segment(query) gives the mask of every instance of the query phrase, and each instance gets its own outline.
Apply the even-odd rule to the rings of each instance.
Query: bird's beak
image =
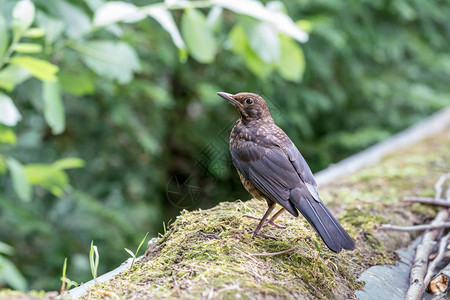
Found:
[[[233,95],[228,93],[222,92],[217,92],[216,94],[232,103],[235,106],[237,106],[239,102],[233,98]]]

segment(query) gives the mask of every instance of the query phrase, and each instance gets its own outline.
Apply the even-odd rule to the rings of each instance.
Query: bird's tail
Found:
[[[320,236],[329,249],[337,253],[338,253],[343,249],[350,250],[354,250],[355,246],[354,242],[344,228],[339,223],[323,203],[322,201],[316,201],[314,198],[307,194],[302,193],[300,201],[292,201],[296,207],[312,226]]]

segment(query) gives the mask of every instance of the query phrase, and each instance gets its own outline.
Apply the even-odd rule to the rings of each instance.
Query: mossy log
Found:
[[[208,210],[184,211],[170,226],[167,233],[154,240],[141,263],[134,266],[111,281],[94,286],[84,297],[85,299],[150,297],[155,298],[200,298],[221,299],[254,298],[355,299],[354,290],[364,288],[364,283],[357,280],[358,275],[370,266],[380,264],[392,264],[395,260],[393,250],[407,245],[417,233],[387,232],[379,230],[380,223],[393,223],[401,225],[410,225],[422,223],[423,219],[435,215],[436,209],[419,204],[407,205],[401,200],[406,196],[432,196],[433,184],[442,173],[450,169],[450,138],[448,132],[444,132],[387,156],[379,163],[320,188],[322,197],[357,243],[357,251],[335,254],[327,249],[308,223],[303,218],[295,218],[287,214],[280,216],[279,222],[286,225],[286,230],[268,226],[263,229],[267,235],[276,236],[277,240],[253,238],[250,231],[256,226],[251,219],[243,218],[244,214],[259,216],[263,214],[266,204],[257,200],[226,202]],[[252,254],[287,250],[295,246],[293,251],[275,256],[256,256]]]

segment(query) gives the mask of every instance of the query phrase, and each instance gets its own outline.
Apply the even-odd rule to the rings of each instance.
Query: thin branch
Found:
[[[438,254],[434,260],[429,264],[427,272],[424,281],[424,285],[427,286],[430,282],[434,274],[434,271],[437,265],[441,262],[444,257],[447,247],[448,241],[450,237],[450,233],[447,234],[447,235],[442,238],[441,238],[439,246]]]
[[[450,202],[449,202],[444,199],[438,199],[426,197],[405,197],[403,200],[406,202],[419,203],[436,206],[449,207],[450,207]]]
[[[382,224],[381,227],[382,230],[403,231],[401,232],[418,231],[429,230],[434,229],[438,229],[449,228],[450,226],[450,222],[443,222],[445,223],[433,224],[428,224],[409,226],[400,226],[389,224]]]
[[[443,197],[446,197],[448,201],[448,195],[443,195],[443,184],[444,184],[446,180],[450,178],[450,173],[446,173],[446,174],[441,175],[439,179],[436,183],[434,187],[435,189],[435,200],[439,200],[441,198],[441,194]],[[447,189],[447,193],[445,194],[449,193]]]
[[[249,255],[256,256],[274,256],[288,253],[293,251],[299,247],[297,246],[295,246],[289,249],[278,252],[270,253],[265,252],[261,253],[255,253]]]

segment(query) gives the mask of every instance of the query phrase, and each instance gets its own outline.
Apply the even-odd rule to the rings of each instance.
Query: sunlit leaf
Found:
[[[305,68],[305,60],[303,52],[299,45],[293,40],[289,37],[281,37],[281,56],[277,66],[278,71],[283,78],[290,81],[299,82],[303,75]]]
[[[17,85],[21,83],[31,77],[31,73],[25,69],[19,66],[11,64],[4,68],[0,71],[0,88],[2,88],[6,90],[7,91],[12,91],[15,87]]]
[[[250,45],[253,50],[264,62],[269,63],[275,62],[279,59],[280,55],[280,43],[277,31],[271,26],[266,23],[261,22],[248,18],[243,21],[243,23],[245,32]]]
[[[54,195],[58,197],[62,196],[66,187],[67,187],[69,182],[67,174],[63,171],[51,165],[41,164],[29,164],[24,167],[24,171],[27,179],[29,183],[34,185],[38,185],[46,189]]]
[[[45,35],[45,31],[41,28],[29,28],[24,34],[25,37],[35,38],[39,38]]]
[[[252,0],[212,0],[213,3],[240,14],[244,14],[265,22],[270,24],[279,31],[288,35],[301,42],[306,42],[308,39],[308,34],[303,31],[293,22],[291,18],[282,12],[271,10],[264,6],[261,2]]]
[[[74,48],[83,54],[82,59],[91,70],[101,76],[115,80],[122,84],[128,83],[133,77],[133,73],[140,71],[140,64],[139,59],[134,49],[124,42],[118,42],[103,40],[105,41],[97,41],[87,42],[83,44],[76,45]]]
[[[17,139],[16,135],[13,130],[5,126],[0,126],[0,143],[3,143],[15,145],[17,141]]]
[[[4,94],[0,93],[0,123],[2,123],[8,126],[15,126],[22,118],[21,114],[19,112],[13,102],[11,98]]]
[[[21,35],[30,27],[33,22],[35,14],[35,8],[33,3],[29,0],[20,0],[15,6],[13,12],[13,26],[15,35]]]
[[[14,48],[14,49],[16,52],[25,53],[38,53],[42,52],[43,47],[39,44],[31,43],[18,43]]]
[[[176,47],[182,51],[186,51],[186,47],[184,42],[181,36],[174,20],[170,12],[163,6],[155,6],[153,5],[146,8],[142,9],[142,12],[147,14],[156,20],[170,35]]]
[[[24,68],[30,72],[34,76],[44,81],[55,81],[56,77],[55,75],[58,70],[58,66],[54,65],[47,61],[39,59],[29,56],[15,56],[10,59],[10,63]]]
[[[52,82],[43,82],[43,88],[44,112],[44,116],[47,123],[52,129],[52,134],[58,134],[62,133],[65,129],[65,121],[64,106],[61,98],[61,94],[59,82],[56,81]]]
[[[31,201],[31,186],[27,179],[24,168],[20,162],[9,156],[6,161],[9,170],[11,175],[14,190],[21,200],[26,201]]]
[[[4,257],[0,255],[0,282],[5,283],[15,290],[19,290],[24,291],[27,289],[27,285],[26,280],[15,265],[11,261]]]
[[[206,20],[203,14],[199,10],[193,9],[187,9],[183,15],[181,25],[182,34],[190,54],[199,62],[204,63],[209,63],[213,61],[217,50],[217,44],[209,26],[207,26]]]
[[[56,161],[52,164],[52,166],[58,169],[70,169],[83,167],[85,164],[83,160],[79,158],[63,158],[65,159],[60,159]]]
[[[139,21],[145,18],[145,14],[139,10],[136,6],[130,3],[118,1],[112,1],[104,4],[95,10],[93,21],[93,26],[106,26],[118,22],[126,22],[131,23]]]
[[[5,52],[8,47],[9,41],[8,31],[7,29],[6,22],[0,10],[0,62],[3,58],[3,56]]]
[[[133,252],[129,249],[128,248],[124,248],[124,249],[130,256],[134,258],[135,256]]]
[[[59,79],[62,89],[68,92],[73,95],[77,96],[81,96],[91,94],[95,91],[94,81],[92,77],[85,71],[80,70],[77,74],[73,74],[65,72],[60,72],[58,75]]]

